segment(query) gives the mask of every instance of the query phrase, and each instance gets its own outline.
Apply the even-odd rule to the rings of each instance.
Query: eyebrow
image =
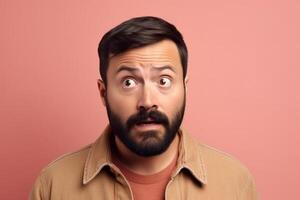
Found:
[[[132,67],[122,65],[117,71],[116,73],[118,73],[122,71],[126,71],[133,72],[139,71],[139,69]],[[174,69],[171,67],[167,65],[159,67],[154,67],[153,70],[156,71],[161,71],[167,69],[168,69],[174,72],[175,73],[176,73]]]

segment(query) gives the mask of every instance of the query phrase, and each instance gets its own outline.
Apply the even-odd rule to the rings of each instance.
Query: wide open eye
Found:
[[[165,77],[161,77],[159,81],[159,85],[162,87],[163,87],[167,88],[171,86],[171,82],[170,78]]]
[[[123,81],[122,86],[124,88],[132,88],[136,86],[136,81],[134,79],[130,78],[127,78]]]

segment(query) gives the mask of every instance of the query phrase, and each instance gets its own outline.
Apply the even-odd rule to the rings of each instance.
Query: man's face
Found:
[[[107,83],[104,98],[106,104],[109,121],[114,135],[129,149],[133,152],[141,156],[153,156],[163,153],[169,146],[175,137],[183,118],[185,106],[185,83],[183,79],[183,72],[179,54],[176,44],[169,40],[164,40],[154,44],[130,50],[110,58],[107,74]]]

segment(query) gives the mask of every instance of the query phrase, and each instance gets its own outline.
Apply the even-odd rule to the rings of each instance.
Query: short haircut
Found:
[[[109,31],[103,36],[99,44],[98,49],[98,53],[100,61],[100,73],[101,77],[105,84],[107,84],[107,71],[109,63],[110,56],[113,55],[113,56],[135,48],[142,47],[148,45],[153,44],[165,39],[169,39],[175,43],[178,49],[180,57],[183,70],[183,77],[185,77],[187,72],[188,51],[185,43],[181,34],[174,25],[160,18],[151,16],[146,16],[142,17],[138,17],[130,19],[120,24]]]

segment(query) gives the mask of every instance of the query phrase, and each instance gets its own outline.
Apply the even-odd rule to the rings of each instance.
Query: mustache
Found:
[[[169,121],[167,116],[161,112],[156,110],[152,110],[149,112],[147,112],[147,110],[142,109],[144,110],[140,110],[138,113],[131,116],[129,118],[127,121],[127,125],[128,129],[130,129],[136,124],[146,122],[150,117],[150,120],[156,123],[159,123],[164,125],[167,126],[169,125]]]

